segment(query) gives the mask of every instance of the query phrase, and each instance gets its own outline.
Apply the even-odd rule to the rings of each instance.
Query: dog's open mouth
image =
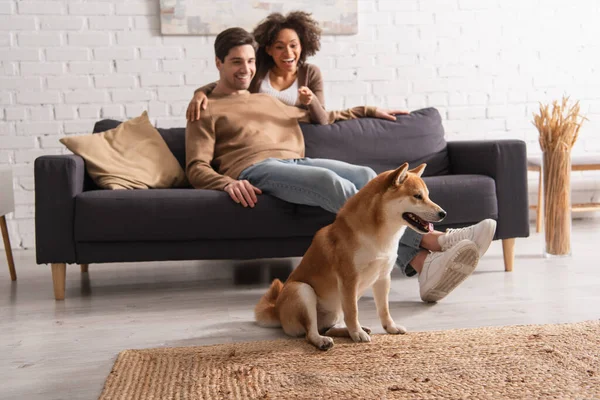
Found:
[[[433,231],[433,225],[429,222],[424,220],[418,216],[412,213],[407,212],[402,215],[404,220],[406,221],[413,227],[418,231],[426,233]]]

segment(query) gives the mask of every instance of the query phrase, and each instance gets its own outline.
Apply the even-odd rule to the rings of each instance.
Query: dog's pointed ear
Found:
[[[406,179],[408,175],[408,163],[404,163],[397,169],[393,172],[393,185],[397,187],[401,185]]]
[[[426,167],[427,164],[424,163],[409,171],[410,172],[415,174],[420,177],[422,177],[421,176],[423,172]]]

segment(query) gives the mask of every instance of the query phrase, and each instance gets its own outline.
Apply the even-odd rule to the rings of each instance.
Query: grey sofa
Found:
[[[226,192],[194,189],[99,190],[86,173],[84,159],[75,155],[38,157],[35,161],[36,251],[38,264],[52,264],[55,299],[63,299],[66,264],[81,264],[84,270],[91,263],[127,262],[141,261],[280,258],[302,256],[316,231],[334,220],[335,216],[317,207],[293,205],[264,194],[254,209],[244,208],[230,200]],[[438,229],[466,226],[487,218],[497,219],[496,239],[503,239],[505,270],[512,270],[515,238],[529,236],[526,154],[525,142],[517,140],[483,141],[445,141],[440,115],[435,108],[426,108],[400,117],[395,122],[369,118],[340,122],[324,126],[305,124],[302,128],[305,139],[307,157],[336,159],[371,167],[377,172],[395,168],[405,161],[409,161],[412,167],[424,162],[428,164],[424,176],[430,191],[430,197],[449,213]],[[182,167],[185,161],[185,128],[158,129]],[[94,132],[104,131],[119,125],[119,121],[103,120],[96,123]]]

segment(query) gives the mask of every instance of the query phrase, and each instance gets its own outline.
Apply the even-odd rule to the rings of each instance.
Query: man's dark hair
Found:
[[[253,35],[242,28],[234,27],[225,30],[218,34],[214,43],[215,55],[223,62],[231,49],[238,46],[247,45],[251,45],[256,51],[257,45]]]

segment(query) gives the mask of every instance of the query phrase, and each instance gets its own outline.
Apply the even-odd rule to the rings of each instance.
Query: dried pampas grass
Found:
[[[533,115],[533,123],[539,131],[539,143],[543,153],[543,162],[542,166],[543,180],[544,216],[546,252],[551,255],[570,255],[571,215],[570,182],[571,164],[571,150],[577,139],[584,117],[580,115],[580,106],[578,102],[569,107],[569,97],[563,97],[562,102],[554,101],[551,106],[540,104],[540,113]]]

